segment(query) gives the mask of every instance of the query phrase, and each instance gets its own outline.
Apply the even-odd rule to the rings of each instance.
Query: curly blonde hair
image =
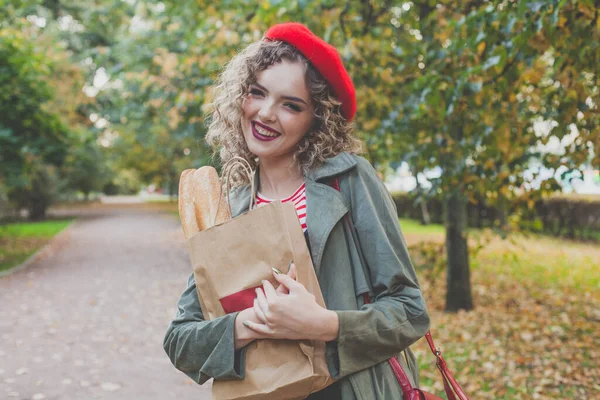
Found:
[[[214,150],[214,155],[219,154],[222,167],[233,157],[240,157],[246,160],[255,171],[259,160],[248,148],[242,130],[242,103],[249,90],[250,85],[256,82],[256,74],[283,60],[303,63],[306,80],[314,107],[315,122],[313,126],[300,142],[294,155],[294,160],[304,174],[322,164],[327,159],[345,151],[359,154],[362,150],[362,142],[353,136],[353,125],[346,120],[342,113],[341,104],[324,78],[295,47],[280,41],[262,40],[250,45],[238,54],[228,63],[215,84],[212,117],[205,140]],[[231,183],[233,187],[249,183],[245,174],[233,173]]]

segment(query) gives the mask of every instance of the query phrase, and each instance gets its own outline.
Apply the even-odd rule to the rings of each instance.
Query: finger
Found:
[[[277,284],[276,293],[279,295],[285,295],[289,294],[289,293],[288,289],[284,286],[280,284],[278,286]],[[271,268],[273,269],[273,275],[276,276],[280,274],[281,274],[281,272],[275,268]],[[290,274],[291,269],[288,269],[288,274]]]
[[[275,278],[279,283],[283,285],[291,292],[295,290],[300,290],[304,289],[304,286],[287,275],[279,274],[281,275],[276,275]]]
[[[261,323],[265,324],[267,323],[265,314],[264,313],[258,304],[257,299],[254,300],[253,308],[255,312],[256,316]]]
[[[243,325],[255,332],[259,333],[265,337],[270,337],[273,333],[271,329],[267,326],[263,324],[259,324],[248,320],[243,322]]]
[[[267,302],[272,301],[277,295],[276,291],[272,284],[267,280],[266,280],[264,281],[263,282],[263,286]],[[287,275],[280,274],[276,276],[285,276]]]
[[[264,293],[262,289],[257,287],[256,292],[257,295],[256,300],[259,307],[262,311],[264,316],[268,313],[269,309],[268,303]]]
[[[279,284],[276,290],[276,293],[279,295],[285,295],[289,294],[289,292],[287,288],[283,285]]]

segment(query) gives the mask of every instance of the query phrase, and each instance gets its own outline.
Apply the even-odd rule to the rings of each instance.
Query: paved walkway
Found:
[[[26,269],[0,279],[0,399],[49,399],[72,400],[104,399],[117,400],[188,399],[201,400],[210,398],[210,385],[199,386],[173,367],[162,348],[162,340],[169,322],[176,310],[176,302],[184,287],[191,268],[183,235],[179,222],[173,215],[128,206],[78,212],[80,219],[51,246],[51,252]]]

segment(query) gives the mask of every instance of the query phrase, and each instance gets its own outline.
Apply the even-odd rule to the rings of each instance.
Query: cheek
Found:
[[[247,117],[251,115],[252,111],[252,106],[253,104],[251,99],[245,98],[247,99],[244,99],[241,106],[244,118],[245,117]]]
[[[311,114],[311,116],[307,118],[303,121],[303,127],[304,133],[309,133],[309,131],[313,129],[314,123],[314,118]]]

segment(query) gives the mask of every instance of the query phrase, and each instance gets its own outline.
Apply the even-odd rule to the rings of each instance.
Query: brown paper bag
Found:
[[[262,280],[269,280],[275,286],[279,285],[272,276],[272,267],[276,267],[284,272],[291,259],[297,267],[297,280],[313,294],[320,305],[324,307],[324,301],[300,224],[293,204],[277,201],[200,232],[190,238],[188,242],[196,284],[204,317],[212,319],[249,307],[254,297],[254,288],[261,285]],[[325,358],[325,343],[320,341],[260,340],[250,343],[246,355],[244,380],[213,381],[213,399],[302,399],[334,382],[329,373]]]

